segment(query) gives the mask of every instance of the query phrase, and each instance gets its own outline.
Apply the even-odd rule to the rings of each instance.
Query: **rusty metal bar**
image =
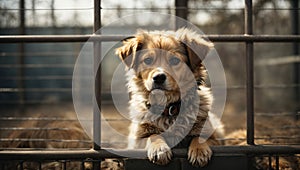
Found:
[[[20,169],[23,170],[24,168],[24,161],[21,161],[20,164]]]
[[[101,68],[100,64],[101,54],[101,45],[99,41],[95,41],[94,44],[94,66],[95,86],[94,85],[95,96],[94,107],[93,128],[93,137],[94,143],[93,147],[95,150],[99,150],[100,148],[99,144],[101,143],[101,134],[100,136],[101,128],[101,124],[100,126],[101,118],[100,112],[101,102]],[[98,30],[100,29],[101,25],[101,23],[100,0],[94,0],[94,26],[93,31],[95,35],[99,34]]]
[[[64,139],[46,139],[38,138],[40,139],[36,138],[13,138],[15,139],[7,138],[2,138],[1,137],[0,142],[56,142],[63,143],[61,142],[66,143],[93,143],[89,140],[80,140]]]
[[[246,122],[247,132],[246,141],[248,145],[254,145],[255,140],[254,135],[254,82],[254,58],[253,53],[254,49],[253,42],[247,41],[245,42],[246,48],[246,110],[247,118]],[[245,26],[245,35],[250,36],[248,35],[253,35],[253,28],[252,7],[252,0],[245,0],[244,19],[245,17],[244,24],[245,22],[244,28]],[[253,155],[249,154],[247,154],[247,166],[249,170],[252,169],[250,165],[252,164],[253,160]]]
[[[292,13],[291,11],[292,19],[292,34],[295,35],[299,35],[299,28],[300,30],[299,23],[299,0],[291,0],[291,5],[293,8]],[[296,62],[292,65],[294,65],[294,83],[296,84],[300,84],[300,63],[298,62]],[[294,42],[293,45],[293,53],[295,56],[299,56],[300,52],[299,48],[300,46],[299,42]],[[294,96],[295,100],[295,103],[300,103],[300,88],[298,87],[299,88],[295,88],[295,92]],[[298,111],[300,110],[300,106],[298,105],[295,110]],[[298,120],[300,117],[297,115],[295,115],[295,119]]]
[[[275,157],[276,164],[276,168],[274,169],[279,170],[279,156],[277,154]]]
[[[246,81],[247,107],[247,144],[254,145],[254,71],[253,46],[253,42],[246,42]],[[248,35],[252,35],[253,33],[253,28],[252,7],[252,0],[245,0],[245,34]]]
[[[188,10],[188,1],[190,0],[175,0],[175,13],[176,17],[182,18],[182,19],[187,20],[188,12],[189,8]],[[175,21],[175,28],[178,29],[182,27],[186,27],[187,26],[186,23],[185,23],[180,20],[177,19],[179,18],[176,18]]]
[[[198,10],[222,10],[224,11],[229,10],[244,10],[244,8],[240,7],[209,7],[205,6],[199,7],[172,7],[168,6],[170,7],[155,7],[155,10],[174,10],[179,9]],[[124,10],[122,11],[131,10],[153,10],[153,7],[138,7],[140,8],[132,7],[122,7],[121,9],[117,7],[104,7],[103,10]],[[275,11],[286,10],[286,11],[290,10],[294,10],[296,8],[290,7],[258,7],[255,9],[260,10],[270,10]],[[64,8],[54,9],[57,11],[68,11],[75,10],[80,11],[87,10],[91,10],[94,8],[92,7],[77,7],[75,8]],[[52,9],[50,8],[41,8],[37,9],[34,9],[38,11],[43,11],[47,10],[48,11]],[[5,10],[12,11],[16,11],[20,9],[18,8],[10,8]],[[23,10],[28,11],[33,10],[28,8],[27,9],[23,9]]]
[[[18,35],[10,36],[0,36],[0,43],[18,43],[22,42],[31,43],[39,43],[66,42],[70,42],[68,43],[75,42],[100,41],[104,42],[115,41],[119,41],[127,37],[131,36],[133,35],[93,35],[89,34],[87,35],[30,35],[16,36]],[[205,35],[205,37],[214,42],[268,42],[272,43],[272,42],[276,43],[289,42],[300,42],[300,35],[240,35],[236,34],[238,35]]]
[[[94,67],[93,65],[94,71],[94,90],[95,96],[93,100],[93,149],[97,151],[101,150],[100,142],[101,144],[101,62],[101,42],[99,41],[94,41],[93,45],[94,57]],[[94,0],[94,25],[93,29],[94,35],[98,35],[102,33],[100,32],[101,24],[101,0]],[[93,169],[95,170],[100,169],[100,161],[94,161],[93,164]]]
[[[3,160],[66,160],[64,159],[71,160],[80,160],[88,158],[92,159],[111,158],[125,158],[121,155],[129,155],[125,157],[129,157],[132,155],[143,158],[147,158],[147,150],[122,150],[112,149],[102,150],[104,149],[98,150],[19,150],[13,149],[11,150],[4,150],[0,151],[0,159]],[[237,154],[242,154],[265,155],[271,154],[278,155],[291,155],[300,153],[300,145],[292,146],[258,146],[250,145],[248,146],[215,146],[211,147],[211,148],[215,155],[230,154],[234,153]],[[187,149],[173,149],[172,151],[174,157],[183,158],[187,157]]]
[[[22,9],[25,9],[25,0],[20,0],[19,3],[19,9],[20,7],[19,14],[19,34],[21,35],[25,35],[26,33],[25,25],[25,21],[26,17],[25,16],[25,11]],[[24,65],[25,50],[25,46],[24,43],[20,43],[19,45],[19,49],[18,64],[22,66]],[[22,78],[18,80],[18,87],[20,88],[24,88],[24,84],[25,84],[23,79],[22,79],[24,76],[24,68],[22,67],[21,66],[18,70],[18,77]],[[19,96],[20,108],[19,106],[21,113],[24,109],[25,93],[26,92],[21,92],[20,91]]]
[[[175,0],[175,14],[176,16],[184,19],[187,20],[188,12],[189,8],[188,7],[188,0],[183,1],[181,0]]]
[[[85,42],[89,40],[93,35],[34,35],[18,36],[15,35],[11,36],[0,36],[0,43],[17,43],[21,42],[32,43],[42,43],[59,42],[70,42],[68,43],[75,42]]]

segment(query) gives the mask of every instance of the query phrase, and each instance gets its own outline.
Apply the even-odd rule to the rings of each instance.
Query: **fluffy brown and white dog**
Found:
[[[175,146],[184,145],[188,144],[188,158],[190,163],[195,166],[205,166],[210,159],[212,152],[209,145],[217,145],[220,143],[215,139],[223,133],[221,128],[215,131],[216,127],[221,124],[210,111],[212,103],[212,96],[209,88],[205,86],[206,71],[202,63],[202,61],[213,47],[213,44],[205,40],[198,34],[185,27],[176,31],[154,31],[150,32],[141,30],[134,36],[124,40],[122,46],[115,50],[127,68],[128,89],[131,97],[130,102],[130,117],[132,122],[129,128],[128,145],[128,149],[139,148],[146,148],[148,157],[151,162],[162,165],[168,164],[172,156],[171,148]]]

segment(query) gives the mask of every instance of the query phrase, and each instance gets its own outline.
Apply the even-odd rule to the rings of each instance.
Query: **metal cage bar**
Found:
[[[65,160],[63,159],[71,160],[80,160],[88,158],[92,159],[111,158],[123,158],[125,157],[120,155],[134,155],[142,158],[146,158],[147,152],[146,150],[142,149],[129,150],[123,149],[107,149],[93,150],[95,149],[88,150],[18,150],[12,149],[14,150],[4,150],[0,151],[0,159],[3,160]],[[246,146],[212,146],[211,149],[216,155],[229,154],[235,153],[236,154],[247,154],[262,155],[260,154],[288,155],[300,153],[300,146],[272,146],[262,145],[258,146],[252,145]],[[187,149],[172,149],[173,155],[174,157],[183,158],[187,157]],[[16,151],[21,151],[17,153]]]
[[[101,124],[100,126],[101,118],[100,114],[101,100],[101,68],[100,64],[101,56],[101,46],[100,42],[96,41],[95,41],[93,46],[94,50],[94,70],[95,82],[94,86],[95,96],[95,100],[93,104],[93,109],[94,107],[93,114],[93,137],[94,143],[93,147],[96,151],[100,149],[99,143],[100,145],[101,139],[101,134],[100,136],[101,128]],[[101,25],[100,4],[100,0],[94,0],[94,34],[99,34],[98,30],[100,29]]]
[[[127,37],[131,36],[133,35],[98,35],[92,34],[94,35],[38,35],[6,36],[0,36],[0,43],[19,43],[23,42],[30,43],[38,43],[65,42],[74,42],[99,41],[103,42],[114,41],[119,41]],[[273,43],[292,42],[300,42],[300,35],[250,35],[247,34],[243,35],[206,35],[205,37],[214,42],[260,42],[264,43],[269,42]]]
[[[146,150],[104,150],[98,145],[101,141],[101,124],[100,126],[101,115],[99,111],[101,110],[101,67],[100,63],[101,57],[101,42],[108,41],[119,41],[131,35],[101,35],[99,31],[101,24],[101,0],[94,0],[94,34],[90,35],[31,35],[9,36],[0,36],[0,43],[39,43],[62,42],[85,42],[89,40],[94,43],[94,59],[95,93],[93,125],[93,134],[94,142],[93,149],[89,150],[4,150],[0,150],[0,160],[22,160],[20,164],[22,170],[25,160],[83,160],[87,158],[93,159],[94,169],[100,168],[98,159],[107,158],[124,158],[119,155],[138,155],[143,158],[146,158]],[[300,146],[256,146],[254,142],[254,81],[253,64],[254,60],[253,47],[254,42],[300,42],[300,35],[253,35],[252,0],[245,0],[245,35],[210,35],[204,36],[214,42],[244,42],[246,47],[246,72],[247,76],[246,80],[247,98],[247,142],[248,146],[215,146],[211,149],[217,154],[230,154],[234,153],[238,154],[255,155],[264,154],[277,155],[281,154],[286,155],[296,154],[300,153]],[[173,149],[174,157],[186,158],[187,154],[187,149]],[[276,156],[276,164],[278,167],[278,156]],[[63,162],[64,169],[66,169],[66,162]],[[84,167],[83,162],[82,163],[82,167]]]
[[[246,42],[246,86],[247,106],[246,104],[247,112],[247,144],[254,145],[254,72],[253,68],[254,70],[253,47],[253,42]],[[253,33],[253,28],[252,7],[252,0],[245,0],[245,34],[248,35],[252,35]]]
[[[254,137],[254,69],[254,64],[253,53],[254,49],[253,46],[253,42],[245,42],[246,50],[246,115],[247,118],[246,123],[247,130],[246,137],[246,141],[248,145],[254,145],[255,140]],[[253,35],[253,28],[252,7],[252,0],[245,0],[245,7],[244,12],[245,18],[244,23],[245,31],[245,35]],[[248,154],[247,157],[247,166],[249,170],[251,169],[251,165],[253,160],[252,156]]]
[[[94,55],[94,75],[95,79],[94,86],[95,98],[93,104],[93,149],[99,151],[101,148],[100,144],[101,142],[101,62],[100,64],[101,58],[101,42],[99,41],[95,41],[93,45]],[[99,29],[101,28],[101,0],[94,0],[94,26],[93,31],[95,35],[99,35],[100,33]],[[93,169],[95,170],[100,169],[100,161],[93,161]],[[96,159],[99,160],[99,158]]]

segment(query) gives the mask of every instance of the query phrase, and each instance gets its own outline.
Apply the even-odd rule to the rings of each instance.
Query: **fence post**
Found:
[[[251,41],[246,41],[246,92],[247,100],[246,98],[247,104],[246,102],[247,114],[247,144],[250,145],[254,145],[254,67],[253,50],[254,52],[253,46],[253,42]],[[253,17],[252,0],[245,0],[245,35],[253,35]],[[253,156],[248,154],[247,157],[247,167],[249,170],[252,169],[253,157]]]
[[[94,79],[95,77],[94,90],[95,96],[93,104],[93,149],[96,150],[100,150],[101,148],[100,144],[101,142],[101,63],[100,65],[101,57],[101,42],[97,41],[95,41],[93,45],[94,51]],[[94,0],[94,26],[93,30],[94,34],[100,34],[99,30],[101,26],[101,0]],[[93,163],[93,170],[100,169],[100,166],[101,162],[96,160]]]
[[[247,41],[246,44],[246,81],[247,107],[247,144],[252,145],[254,145],[254,77],[253,50],[253,42],[251,41]],[[252,35],[253,33],[253,28],[252,7],[252,0],[245,0],[245,34],[248,35]]]
[[[296,103],[300,103],[300,87],[298,86],[300,83],[300,64],[296,62],[295,64],[294,62],[294,82],[296,85],[295,89],[295,93],[296,115],[296,120],[300,119],[299,118],[298,112],[300,111],[300,106],[296,106],[299,105]],[[292,12],[292,34],[295,35],[299,35],[299,0],[291,0]],[[294,42],[293,45],[293,55],[298,56],[299,56],[300,53],[299,48],[299,44],[298,42]]]
[[[25,51],[25,47],[23,42],[19,44],[19,58],[18,63],[20,66],[18,72],[18,82],[19,96],[20,108],[20,112],[23,112],[24,110],[25,91],[24,84],[24,60],[25,54],[24,56]],[[19,22],[20,20],[19,27],[19,33],[20,35],[24,35],[26,34],[25,25],[25,0],[20,0],[19,3],[20,12],[19,13]]]
[[[188,0],[175,0],[175,14],[176,16],[181,18],[185,20],[187,20],[188,12]],[[175,25],[176,29],[178,29],[187,25],[181,21],[180,23],[180,21],[176,19],[175,22],[176,22]]]

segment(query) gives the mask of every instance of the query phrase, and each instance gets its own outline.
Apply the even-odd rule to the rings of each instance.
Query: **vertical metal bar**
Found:
[[[272,168],[272,158],[270,154],[268,157],[268,169],[271,170]]]
[[[62,163],[62,168],[63,170],[67,170],[67,162],[68,161],[64,160],[60,163]]]
[[[40,161],[37,163],[39,164],[39,168],[37,169],[42,170],[42,162]]]
[[[292,12],[292,34],[295,35],[299,35],[299,0],[291,0]],[[300,65],[299,63],[295,63],[294,66],[294,83],[297,84],[295,85],[300,84]],[[300,53],[299,48],[299,44],[298,42],[294,42],[293,45],[293,53],[295,56],[299,56]],[[295,104],[300,103],[300,89],[299,87],[295,87]],[[300,106],[296,106],[296,116],[295,117],[297,121],[299,119],[299,115],[297,113],[300,109]]]
[[[176,16],[181,18],[187,20],[188,12],[188,0],[175,0],[175,14]],[[181,22],[180,21],[176,19],[175,23],[176,29],[178,29],[182,27],[186,26],[185,23]]]
[[[85,161],[83,159],[81,162],[80,169],[85,170],[86,169],[85,165]]]
[[[20,106],[20,111],[22,112],[24,108],[25,90],[23,90],[24,88],[24,66],[23,68],[24,63],[24,59],[25,55],[24,56],[25,50],[24,43],[20,43],[19,46],[19,50],[20,56],[19,54],[18,64],[22,67],[19,67],[18,74],[19,74],[18,87],[20,89],[19,94],[19,101],[21,108]],[[20,17],[19,32],[20,35],[24,35],[26,34],[25,27],[25,0],[20,0],[19,3],[19,10],[20,8],[19,17]]]
[[[254,145],[254,77],[253,50],[253,42],[246,42],[246,80],[247,108],[247,144],[252,145]],[[253,33],[253,28],[252,7],[252,0],[245,0],[245,34],[248,35],[252,35]]]
[[[188,11],[187,13],[188,5],[188,0],[175,0],[175,7],[176,11],[175,12],[176,16],[180,17],[186,20],[187,19]]]
[[[254,145],[254,72],[253,67],[254,69],[253,58],[253,42],[246,42],[246,91],[247,101],[246,105],[247,111],[247,144],[250,145]],[[252,0],[245,0],[245,30],[245,34],[248,35],[252,35],[253,33],[253,28],[252,7]],[[253,157],[252,155],[248,155],[247,159],[248,169],[253,169],[252,165],[253,161]]]
[[[100,47],[101,49],[100,42],[99,42],[94,41],[94,68],[95,84],[94,88],[95,96],[94,108],[93,127],[93,132],[94,144],[93,148],[98,151],[100,148],[101,135],[100,134],[101,129],[100,122],[101,97],[101,68],[100,64],[101,52]],[[100,0],[94,0],[94,34],[99,34],[98,30],[99,30],[101,25],[100,20]]]
[[[101,57],[101,42],[99,42],[95,41],[93,45],[94,51],[94,75],[95,79],[94,88],[95,97],[93,107],[93,141],[94,139],[93,145],[93,149],[96,150],[100,150],[101,148],[100,144],[101,142],[101,63],[100,65]],[[101,26],[101,0],[94,0],[94,28],[93,30],[94,34],[100,34],[99,30]],[[100,161],[94,161],[93,164],[93,170],[100,169]]]
[[[24,161],[22,161],[21,160],[20,165],[18,169],[23,170],[24,170]]]
[[[279,170],[279,156],[277,154],[275,158],[276,160],[276,168],[274,169]]]

